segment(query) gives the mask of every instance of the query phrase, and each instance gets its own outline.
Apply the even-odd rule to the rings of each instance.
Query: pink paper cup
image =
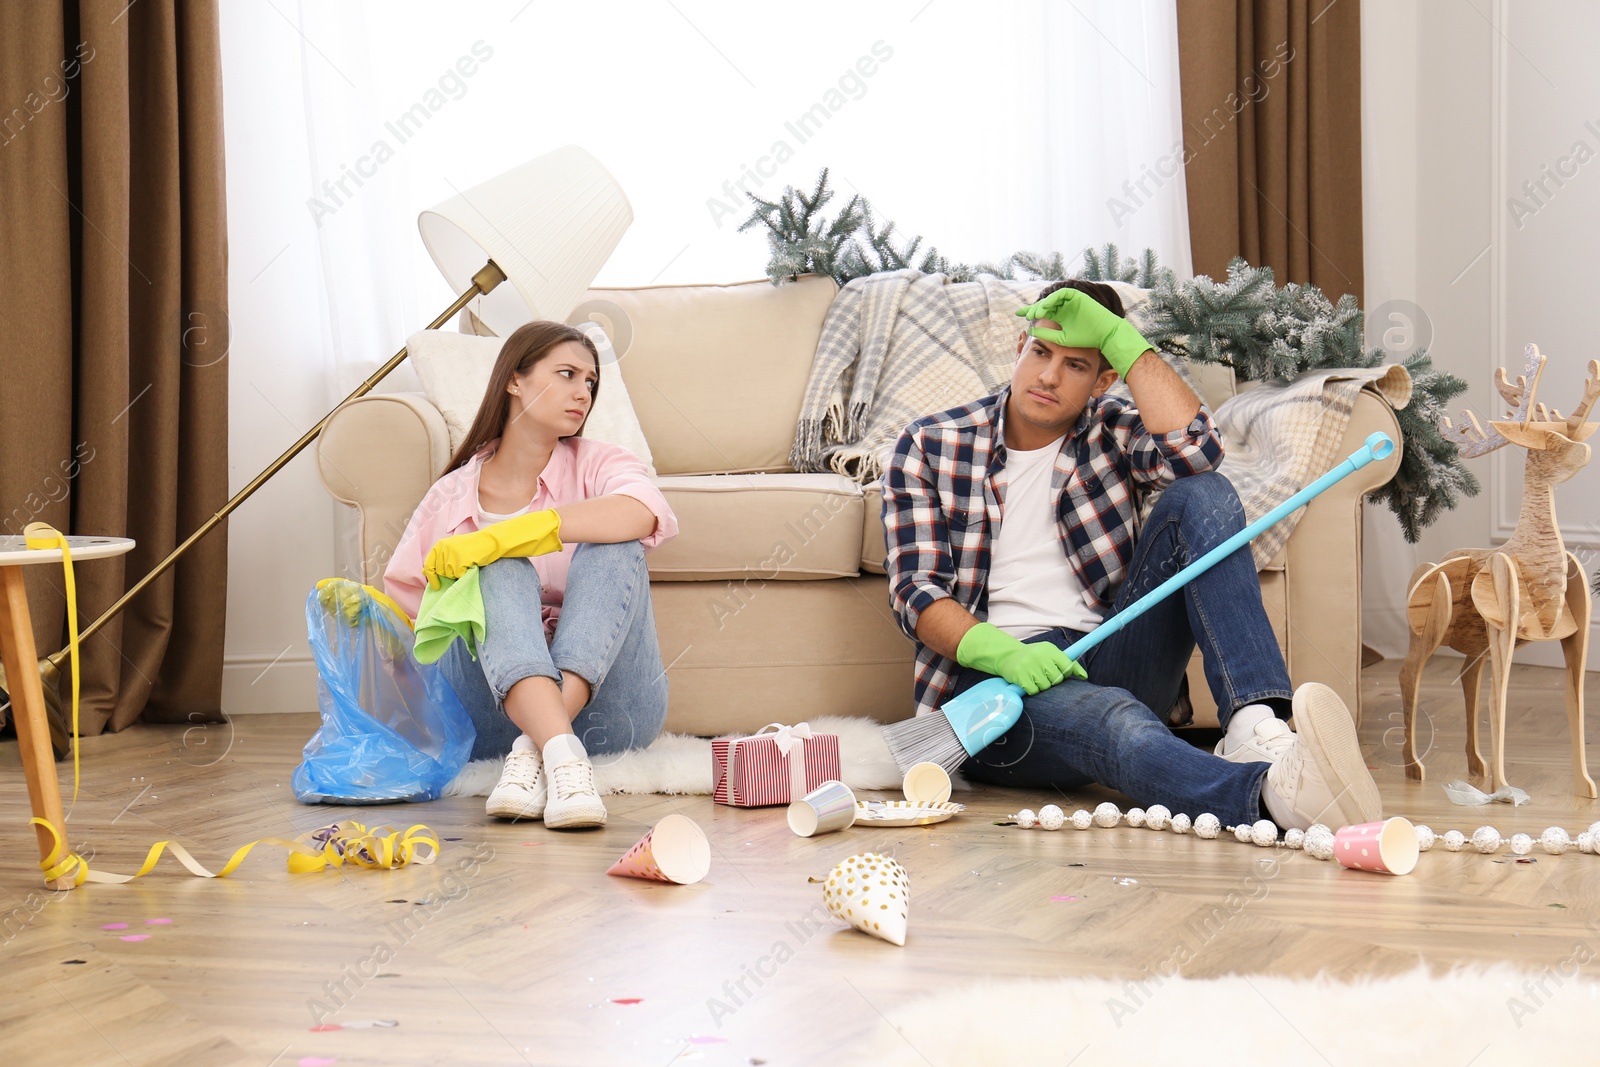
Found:
[[[1383,821],[1342,827],[1335,833],[1334,858],[1344,868],[1402,876],[1411,873],[1415,867],[1419,856],[1419,849],[1414,826],[1404,817],[1392,817]]]

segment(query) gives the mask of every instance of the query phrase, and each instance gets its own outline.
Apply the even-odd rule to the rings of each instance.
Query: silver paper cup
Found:
[[[799,800],[791,803],[787,811],[788,824],[795,834],[804,837],[845,829],[855,822],[857,802],[851,790],[840,781],[827,781]]]

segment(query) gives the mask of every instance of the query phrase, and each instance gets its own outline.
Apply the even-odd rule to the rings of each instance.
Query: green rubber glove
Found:
[[[1019,686],[1030,696],[1059,683],[1068,676],[1087,680],[1085,669],[1047,641],[1024,643],[991,624],[981,622],[966,632],[957,649],[957,661],[963,666],[981,670]]]
[[[1066,288],[1055,291],[1032,305],[1018,310],[1016,314],[1031,320],[1055,321],[1061,327],[1055,330],[1030,326],[1029,334],[1065,347],[1098,349],[1124,379],[1135,361],[1153,347],[1128,320],[1117,315],[1087,294],[1075,289]]]
[[[443,538],[432,547],[424,561],[423,574],[430,587],[437,588],[439,578],[459,579],[471,566],[483,566],[503,557],[527,557],[561,551],[564,546],[559,538],[560,518],[554,510],[546,509],[493,524],[479,531]]]

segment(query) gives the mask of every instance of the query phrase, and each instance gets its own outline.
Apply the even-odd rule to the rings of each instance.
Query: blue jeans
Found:
[[[482,568],[480,575],[486,626],[476,662],[471,659],[462,641],[455,641],[439,662],[453,689],[469,713],[477,732],[472,759],[505,757],[521,730],[504,714],[504,696],[519,680],[538,675],[560,681],[562,669],[582,677],[591,687],[590,700],[571,725],[591,758],[646,747],[660,734],[667,713],[668,681],[661,663],[643,549],[637,540],[612,544],[579,544],[574,553],[554,638],[547,644],[541,619],[541,586],[538,573],[526,558],[503,558]]]
[[[1240,549],[1093,649],[1082,658],[1091,681],[1070,680],[1024,699],[1024,713],[1012,729],[961,768],[966,777],[980,782],[1036,789],[1070,789],[1095,781],[1125,794],[1141,805],[1160,804],[1193,817],[1209,811],[1228,825],[1261,819],[1260,792],[1268,763],[1231,763],[1175,737],[1161,714],[1177,701],[1188,662],[1197,643],[1224,729],[1233,711],[1250,703],[1266,703],[1287,720],[1292,694],[1286,668],[1262,605],[1258,578],[1248,549]],[[1131,564],[1108,618],[1243,527],[1244,513],[1232,485],[1219,473],[1181,477],[1166,488],[1142,527]],[[1067,648],[1084,634],[1059,628],[1034,637]],[[991,676],[965,667],[957,674],[956,694]]]

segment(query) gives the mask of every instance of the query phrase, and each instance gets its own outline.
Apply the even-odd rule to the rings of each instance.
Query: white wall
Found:
[[[1600,6],[1578,0],[1467,0],[1369,0],[1362,6],[1368,308],[1390,301],[1414,303],[1416,326],[1429,334],[1435,364],[1466,379],[1471,387],[1456,403],[1487,419],[1505,411],[1491,384],[1496,366],[1520,371],[1523,346],[1531,340],[1550,358],[1538,398],[1565,411],[1578,399],[1587,361],[1600,354],[1585,329],[1593,312],[1592,286],[1600,259],[1600,74],[1592,47],[1600,37]],[[1437,559],[1450,549],[1502,543],[1514,527],[1522,490],[1522,451],[1510,447],[1468,462],[1485,489],[1439,520],[1414,549],[1394,545],[1381,559],[1368,549],[1367,628],[1387,654],[1397,654],[1394,581],[1403,584],[1413,564]],[[1600,563],[1600,464],[1593,464],[1556,491],[1562,536],[1591,575]],[[1559,646],[1547,643],[1519,651],[1519,661],[1558,665]],[[1570,174],[1533,199],[1520,187],[1543,178],[1546,164]]]

